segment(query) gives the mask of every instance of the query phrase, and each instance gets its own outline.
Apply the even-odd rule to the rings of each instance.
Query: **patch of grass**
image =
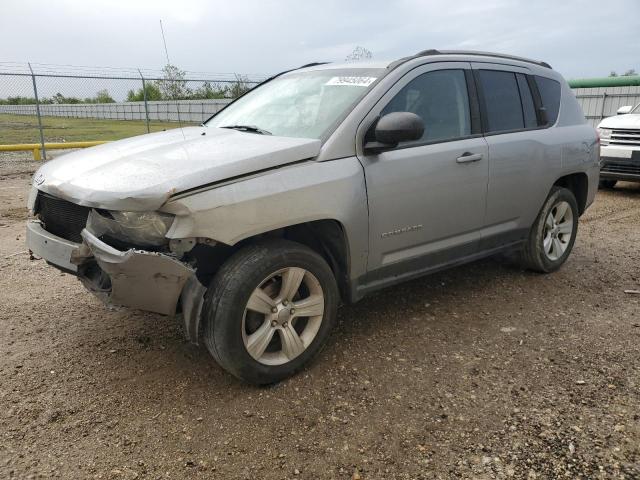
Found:
[[[80,141],[107,140],[116,140],[147,133],[145,121],[133,120],[105,120],[81,118],[42,117],[45,138],[45,142]],[[33,116],[6,114],[0,114],[0,144],[39,143],[40,139],[38,128],[37,117]],[[152,132],[165,130],[180,127],[177,122],[150,121],[150,128]]]

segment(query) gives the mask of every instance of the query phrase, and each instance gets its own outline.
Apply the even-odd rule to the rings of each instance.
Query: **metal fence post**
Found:
[[[602,97],[602,104],[599,121],[602,121],[605,116],[604,114],[605,112],[605,105],[607,96],[607,92],[603,92]]]
[[[39,100],[38,95],[36,81],[34,72],[29,62],[28,64],[31,74],[36,104],[36,110],[38,122],[39,129],[40,139],[42,150],[42,156],[45,161],[47,160],[43,130],[41,117]]]
[[[145,113],[146,123],[147,133],[150,133],[149,113],[148,109],[147,96],[146,85],[144,77],[139,69],[138,70],[142,81],[143,97],[145,109]]]

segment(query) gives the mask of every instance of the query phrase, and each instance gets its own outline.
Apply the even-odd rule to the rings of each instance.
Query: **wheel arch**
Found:
[[[589,186],[589,180],[587,174],[583,172],[577,172],[575,173],[568,174],[559,178],[554,182],[553,186],[557,186],[566,188],[571,191],[576,199],[578,206],[579,215],[582,215],[586,209]]]
[[[198,281],[191,283],[186,295],[181,296],[181,307],[184,314],[185,330],[188,339],[192,342],[198,344],[204,324],[199,317],[199,304],[202,300],[202,296],[220,267],[237,251],[245,247],[270,238],[280,238],[296,242],[306,246],[321,256],[327,263],[335,276],[340,297],[343,302],[349,302],[351,298],[350,277],[350,253],[346,230],[342,223],[334,219],[323,219],[304,222],[273,230],[245,238],[234,245],[226,245],[221,243],[196,245],[189,255],[196,265],[195,274]]]
[[[201,283],[207,285],[221,264],[234,253],[241,248],[267,238],[281,238],[297,242],[310,248],[325,259],[333,271],[339,286],[341,297],[348,298],[348,281],[350,269],[350,258],[349,245],[345,228],[340,221],[333,219],[321,219],[291,225],[264,232],[244,238],[233,245],[226,245],[219,243],[212,246],[200,245],[195,247],[192,255],[196,263],[196,272]]]
[[[350,258],[349,243],[344,225],[336,219],[326,219],[297,224],[282,229],[282,237],[306,245],[324,258],[332,269],[338,285],[340,296],[343,301],[350,299]]]

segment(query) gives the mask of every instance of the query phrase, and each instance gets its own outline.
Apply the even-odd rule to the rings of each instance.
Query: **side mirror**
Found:
[[[376,153],[396,147],[400,142],[418,140],[421,138],[424,132],[424,121],[417,115],[410,112],[393,112],[381,117],[376,124],[374,129],[375,141],[365,143],[364,148],[365,152],[370,153]]]
[[[626,114],[630,113],[633,107],[631,106],[622,106],[617,110],[617,114],[620,115]]]

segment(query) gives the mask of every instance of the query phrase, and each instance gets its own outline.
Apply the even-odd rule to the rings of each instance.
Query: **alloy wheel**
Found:
[[[314,340],[322,324],[325,302],[323,290],[317,278],[310,272],[302,268],[290,267],[275,272],[262,281],[252,293],[246,305],[242,323],[242,336],[245,348],[252,358],[265,365],[282,365],[294,359],[304,352]]]
[[[570,244],[574,228],[573,219],[573,212],[568,202],[561,201],[552,207],[547,216],[545,221],[543,237],[543,246],[546,256],[553,261],[557,261],[565,252]]]

